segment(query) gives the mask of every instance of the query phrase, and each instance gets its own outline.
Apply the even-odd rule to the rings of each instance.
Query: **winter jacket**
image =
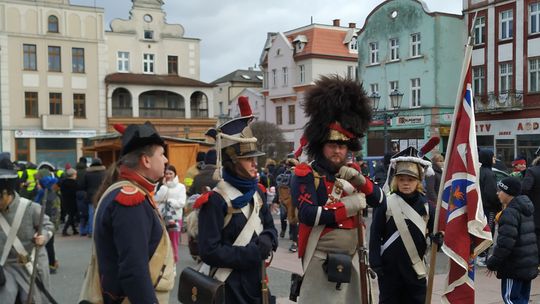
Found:
[[[531,201],[524,195],[519,195],[510,201],[508,205],[502,212],[499,223],[498,235],[493,253],[487,262],[488,269],[497,271],[497,278],[507,278],[528,281],[534,279],[538,274],[538,251],[536,243],[535,227],[533,220],[533,212],[534,208]]]
[[[105,177],[106,171],[105,166],[101,165],[91,165],[86,171],[84,178],[83,185],[83,189],[86,193],[87,203],[94,203],[94,197]]]
[[[435,174],[431,176],[426,176],[425,181],[426,179],[426,196],[429,202],[436,204],[438,196],[441,178],[442,176],[442,168],[435,164],[433,164],[432,167]]]
[[[212,190],[217,184],[218,180],[214,180],[214,174],[216,170],[216,166],[206,164],[199,172],[194,178],[193,183],[189,190],[189,195],[200,194],[204,193],[203,189],[207,186]]]
[[[534,209],[534,220],[539,238],[540,236],[540,165],[535,165],[528,168],[525,173],[525,176],[522,181],[522,194],[527,195],[533,203]]]
[[[155,195],[155,201],[160,205],[164,204],[165,202],[169,202],[176,212],[177,218],[182,219],[182,209],[185,205],[186,201],[186,188],[183,184],[178,181],[178,176],[175,176],[173,180],[168,182],[160,187],[157,191]],[[163,206],[159,206],[160,211]]]
[[[497,196],[497,183],[495,175],[492,170],[493,158],[493,151],[484,149],[479,151],[479,161],[481,162],[479,183],[484,211],[487,215],[488,212],[497,212],[501,210],[501,204]]]

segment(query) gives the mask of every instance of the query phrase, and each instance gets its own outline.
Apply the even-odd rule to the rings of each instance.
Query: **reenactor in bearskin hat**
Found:
[[[239,103],[242,116],[227,122],[218,127],[216,138],[217,166],[222,178],[213,190],[204,194],[196,201],[194,208],[200,208],[198,230],[199,254],[203,262],[211,267],[210,274],[219,281],[225,282],[225,303],[238,304],[265,303],[263,297],[272,302],[262,281],[264,269],[263,263],[277,247],[278,238],[269,207],[265,202],[265,196],[258,183],[256,158],[265,154],[257,150],[256,141],[249,124],[253,119],[247,98],[239,97]]]
[[[175,269],[173,254],[168,234],[152,194],[157,184],[163,177],[167,160],[164,153],[165,143],[153,126],[148,122],[141,125],[130,125],[126,128],[115,124],[115,129],[122,134],[121,158],[110,168],[109,173],[96,196],[99,200],[95,211],[94,242],[102,293],[103,303],[120,303],[127,299],[130,303],[168,303],[170,290],[173,288]]]
[[[367,203],[372,206],[378,206],[384,199],[384,195],[378,186],[355,169],[346,165],[348,152],[360,151],[360,140],[367,130],[371,120],[372,110],[365,92],[357,82],[337,76],[321,77],[306,95],[305,110],[309,120],[305,127],[304,133],[307,155],[314,161],[309,164],[303,163],[295,167],[291,185],[292,199],[299,212],[299,229],[298,252],[303,264],[304,274],[302,286],[299,292],[299,303],[361,303],[359,259],[357,251],[359,246],[358,235],[358,216]]]
[[[426,157],[422,157],[418,150],[413,147],[409,147],[393,156],[390,161],[390,168],[394,173],[388,177],[390,192],[385,202],[375,210],[370,232],[369,257],[370,266],[377,274],[379,286],[379,303],[424,303],[426,294],[426,283],[427,269],[424,259],[427,247],[427,237],[431,236],[434,220],[434,207],[428,202],[422,183],[427,173],[432,174],[431,163]],[[442,246],[443,237],[441,232],[431,239]]]

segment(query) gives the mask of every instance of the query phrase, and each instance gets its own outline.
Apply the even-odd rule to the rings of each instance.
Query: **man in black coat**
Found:
[[[94,205],[98,202],[95,196],[99,188],[105,177],[106,169],[102,162],[100,158],[94,158],[90,166],[86,171],[82,184],[82,188],[86,193],[86,201],[88,208],[88,228],[89,226],[87,233],[90,238],[93,230]]]
[[[503,300],[507,303],[528,303],[530,295],[531,281],[538,276],[538,256],[535,232],[534,234],[535,227],[533,219],[533,205],[529,198],[524,195],[520,195],[521,191],[520,181],[514,177],[509,177],[500,181],[497,185],[499,190],[497,194],[500,200],[505,207],[498,219],[499,226],[498,235],[493,253],[487,261],[488,270],[497,271],[497,278],[502,279],[501,289]]]
[[[539,255],[539,261],[540,259],[540,157],[539,157],[532,161],[532,166],[526,169],[524,177],[522,181],[522,194],[527,195],[533,203],[534,208],[534,212],[533,216],[535,224],[535,232],[536,236]]]

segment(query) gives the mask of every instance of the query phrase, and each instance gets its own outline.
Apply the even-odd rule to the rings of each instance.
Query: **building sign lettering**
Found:
[[[424,124],[424,116],[401,116],[397,118],[397,122],[396,125],[413,125]]]
[[[498,136],[511,137],[516,135],[531,134],[540,134],[540,118],[531,118],[527,119],[501,120],[492,121],[488,122],[484,121],[476,122],[476,129],[477,135],[481,136],[486,135]]]

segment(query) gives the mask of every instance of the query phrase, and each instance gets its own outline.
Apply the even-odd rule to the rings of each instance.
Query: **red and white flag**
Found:
[[[473,98],[471,85],[470,50],[466,54],[464,68],[465,74],[461,101],[456,104],[446,156],[445,171],[443,178],[444,183],[442,195],[442,203],[439,216],[439,231],[445,231],[444,245],[442,249],[445,254],[450,257],[450,268],[444,293],[442,299],[443,303],[475,303],[474,287],[475,269],[474,260],[477,255],[489,247],[492,243],[492,236],[483,209],[478,180],[479,176],[479,167],[476,137]]]

